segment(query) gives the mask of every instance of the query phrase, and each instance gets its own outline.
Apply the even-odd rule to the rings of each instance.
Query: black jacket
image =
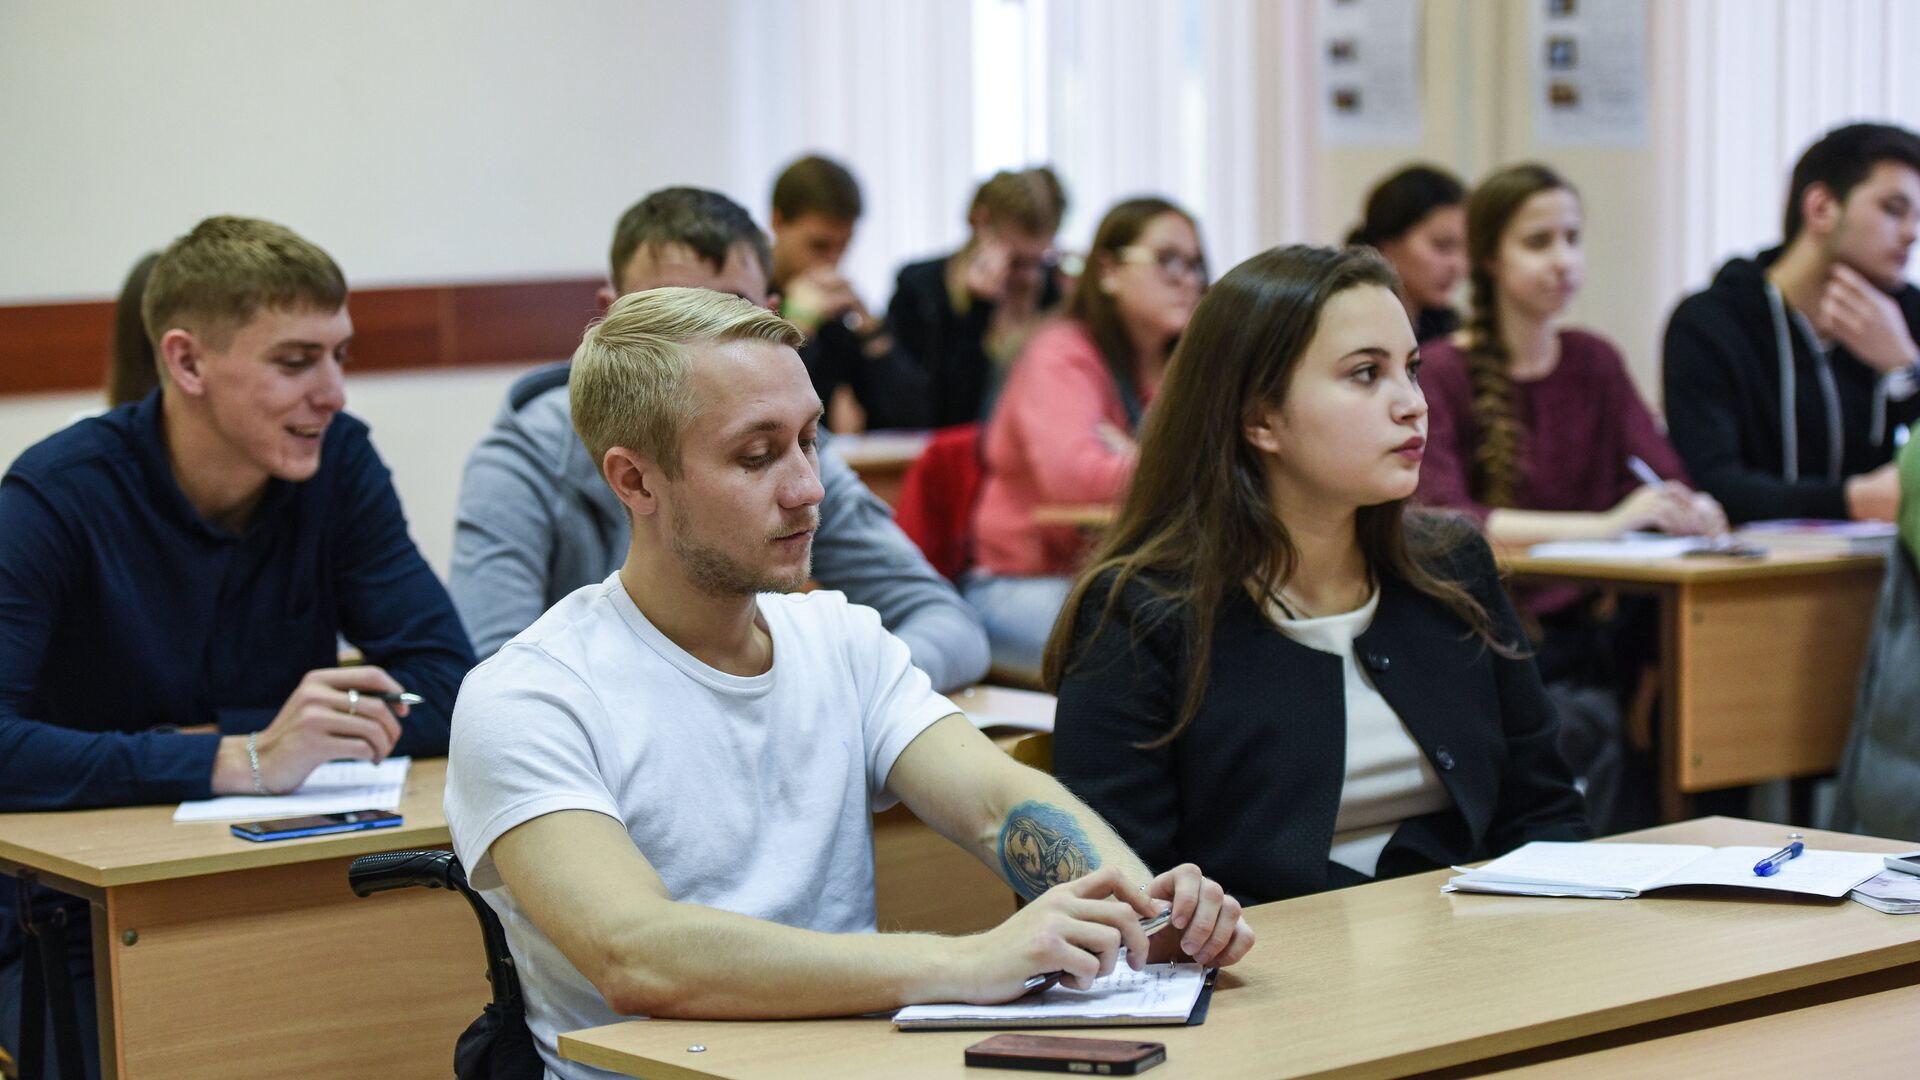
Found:
[[[1135,746],[1171,730],[1186,683],[1179,613],[1156,622],[1147,586],[1131,582],[1104,628],[1088,642],[1109,590],[1096,583],[1079,610],[1076,649],[1086,649],[1060,685],[1052,766],[1058,778],[1105,818],[1150,867],[1160,869],[1192,861],[1244,903],[1265,902],[1360,883],[1365,877],[1329,859],[1344,780],[1347,721],[1341,660],[1287,638],[1240,589],[1223,605],[1215,633],[1207,695],[1192,725],[1168,746],[1150,750]],[[1388,577],[1371,626],[1355,641],[1356,655],[1437,771],[1455,806],[1402,822],[1378,860],[1379,877],[1396,876],[1501,854],[1531,839],[1580,840],[1591,835],[1582,801],[1556,748],[1557,720],[1531,660],[1506,660],[1489,650],[1449,609],[1397,579]],[[1466,533],[1445,570],[1486,607],[1502,640],[1524,640],[1484,539]]]
[[[1664,343],[1664,391],[1670,438],[1697,484],[1721,502],[1733,522],[1786,517],[1846,518],[1844,479],[1887,463],[1894,453],[1893,428],[1920,419],[1920,394],[1881,406],[1876,398],[1880,375],[1837,345],[1823,364],[1806,334],[1796,330],[1791,313],[1785,314],[1793,393],[1791,429],[1782,420],[1781,340],[1763,272],[1781,253],[1776,247],[1753,260],[1731,259],[1707,289],[1684,300],[1672,315]],[[1912,333],[1920,339],[1920,291],[1908,284],[1895,295]],[[1838,413],[1838,455],[1832,449],[1835,432],[1829,413]],[[1790,439],[1796,445],[1791,468],[1785,450]]]
[[[993,389],[993,364],[985,350],[984,341],[994,304],[977,299],[964,314],[953,309],[946,282],[946,267],[952,255],[907,265],[900,272],[887,317],[897,350],[910,358],[924,380],[921,399],[911,411],[902,402],[893,404],[904,421],[896,426],[936,428],[985,420]],[[1044,280],[1040,306],[1044,310],[1059,302],[1059,292],[1050,271]]]

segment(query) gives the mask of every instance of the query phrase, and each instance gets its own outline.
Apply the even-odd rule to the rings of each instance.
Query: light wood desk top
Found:
[[[1246,962],[1222,973],[1206,1025],[1120,1032],[1168,1044],[1169,1062],[1154,1073],[1167,1078],[1403,1074],[1474,1061],[1920,960],[1920,920],[1886,915],[1853,903],[1777,899],[1763,895],[1660,897],[1613,901],[1442,894],[1446,870],[1258,907],[1248,913],[1260,941]],[[657,1077],[965,1078],[961,1050],[987,1032],[895,1032],[884,1019],[780,1022],[633,1021],[561,1036],[562,1054],[604,1068]],[[1777,842],[1785,830],[1777,825],[1713,818],[1636,833],[1635,840],[1724,844]],[[1861,850],[1902,851],[1910,844],[1810,831],[1809,843]]]
[[[857,471],[904,469],[914,461],[930,440],[931,433],[924,431],[882,431],[866,433],[833,435],[828,447]]]
[[[1087,529],[1104,529],[1111,526],[1117,515],[1117,508],[1108,504],[1054,504],[1037,506],[1032,513],[1033,522],[1038,525],[1069,526]]]
[[[1036,691],[982,684],[947,695],[951,701],[984,729],[1007,727],[1030,731],[1052,731],[1057,701],[1054,695]]]
[[[1908,986],[1595,1052],[1498,1073],[1514,1080],[1646,1076],[1755,1078],[1832,1076],[1913,1075],[1915,1068],[1913,1037],[1915,1017],[1920,1017],[1920,986]]]
[[[1526,554],[1501,552],[1500,565],[1516,577],[1548,577],[1599,582],[1678,584],[1745,582],[1775,578],[1878,571],[1884,564],[1883,554],[1827,555],[1772,553],[1762,557],[1693,556],[1646,559],[1599,560],[1534,557]]]
[[[405,821],[398,827],[262,843],[243,840],[229,833],[230,822],[173,823],[174,804],[68,811],[0,814],[0,860],[29,867],[66,883],[96,890],[107,887],[338,858],[376,852],[447,845],[450,841],[442,807],[446,762],[439,758],[412,761],[399,810]]]

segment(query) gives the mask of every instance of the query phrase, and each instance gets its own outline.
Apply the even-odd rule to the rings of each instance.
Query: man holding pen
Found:
[[[345,279],[327,253],[278,224],[218,216],[204,221],[161,255],[144,294],[143,317],[161,367],[160,387],[143,400],[67,427],[23,453],[0,482],[0,811],[83,808],[291,791],[325,760],[444,754],[451,704],[473,655],[447,595],[410,540],[392,482],[362,423],[344,414],[343,370],[352,334]],[[95,1053],[87,907],[36,889],[36,913],[68,903],[76,999],[86,1057]],[[21,942],[12,888],[0,890],[0,1042],[16,1045]],[[340,637],[360,648],[367,666],[338,667]]]
[[[571,413],[581,438],[632,522],[626,561],[603,581],[575,590],[478,668],[462,688],[448,766],[447,821],[470,879],[501,915],[526,995],[528,1022],[551,1075],[572,1078],[605,1075],[557,1056],[557,1034],[635,1014],[728,1019],[844,1015],[931,1001],[1001,1002],[1020,996],[1032,977],[1057,972],[1078,988],[1112,968],[1123,945],[1134,963],[1186,954],[1205,964],[1234,964],[1254,944],[1236,902],[1189,864],[1154,875],[1104,823],[1052,778],[1011,761],[940,696],[874,612],[827,590],[804,593],[822,493],[816,447],[822,407],[798,354],[799,329],[746,300],[701,289],[663,288],[624,296],[587,333],[572,362]],[[898,800],[1033,901],[994,930],[965,938],[876,933],[871,815]],[[1170,906],[1173,927],[1148,941],[1138,921]]]

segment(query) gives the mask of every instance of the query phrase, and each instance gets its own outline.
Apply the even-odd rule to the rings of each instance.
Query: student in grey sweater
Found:
[[[620,566],[629,545],[628,517],[573,428],[567,386],[567,363],[540,368],[516,381],[494,425],[467,460],[457,511],[450,591],[479,657],[488,657],[573,589],[602,580]],[[814,579],[877,611],[886,627],[908,645],[913,660],[943,692],[981,679],[988,666],[988,645],[978,618],[895,524],[888,510],[830,449],[823,434],[819,462],[824,494],[814,548]],[[715,192],[672,187],[653,194],[628,211],[617,227],[613,248],[613,288],[603,290],[606,304],[625,293],[672,285],[706,287],[765,304],[768,298],[767,240],[741,207]]]

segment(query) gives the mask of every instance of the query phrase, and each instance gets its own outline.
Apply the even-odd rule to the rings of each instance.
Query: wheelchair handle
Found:
[[[418,886],[450,889],[465,893],[465,876],[452,851],[440,850],[416,850],[379,853],[358,857],[351,864],[348,875],[350,887],[356,895],[363,898],[379,892]]]

